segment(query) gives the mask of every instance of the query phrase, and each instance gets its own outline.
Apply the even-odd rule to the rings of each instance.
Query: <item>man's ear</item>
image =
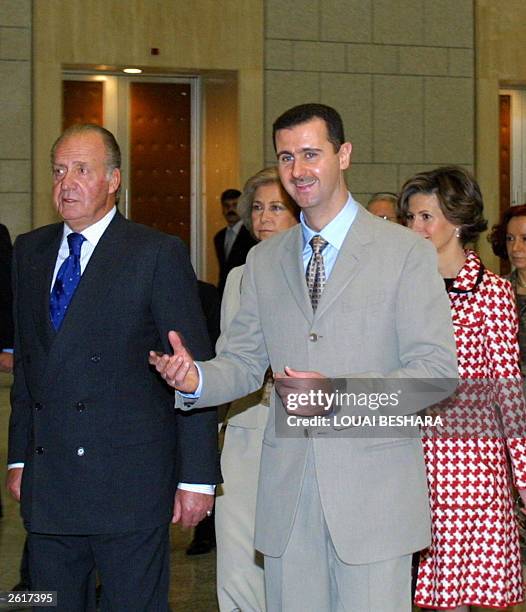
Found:
[[[350,165],[352,149],[352,144],[349,142],[344,142],[340,147],[338,154],[340,162],[340,169],[343,170],[347,169]]]
[[[120,169],[116,168],[113,168],[109,183],[109,193],[116,193],[121,182],[121,176]]]

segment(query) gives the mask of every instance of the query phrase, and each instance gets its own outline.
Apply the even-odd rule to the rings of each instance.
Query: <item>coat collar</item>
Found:
[[[466,253],[466,260],[460,271],[454,281],[452,286],[449,291],[451,293],[466,293],[475,291],[482,280],[485,268],[476,252],[472,250],[468,250]]]

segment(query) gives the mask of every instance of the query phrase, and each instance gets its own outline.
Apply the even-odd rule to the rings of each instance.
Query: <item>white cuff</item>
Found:
[[[195,392],[190,394],[179,392],[179,394],[182,398],[185,406],[190,406],[200,397],[202,390],[203,381],[202,372],[198,364],[196,362],[195,364],[199,377],[199,381],[198,386],[195,391]]]
[[[192,492],[214,495],[215,491],[215,485],[205,484],[198,484],[178,483],[178,489],[180,489]]]

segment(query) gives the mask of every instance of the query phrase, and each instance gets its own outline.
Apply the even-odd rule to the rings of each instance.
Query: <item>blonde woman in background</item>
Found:
[[[226,418],[227,424],[221,459],[221,464],[224,481],[222,494],[217,496],[215,514],[217,550],[217,595],[221,612],[240,610],[244,612],[263,612],[265,608],[265,596],[262,560],[254,548],[254,531],[258,477],[263,435],[268,415],[272,377],[270,372],[262,389],[232,403]],[[246,182],[238,207],[238,211],[245,224],[257,240],[265,240],[296,225],[299,219],[299,208],[283,188],[276,167],[270,167],[260,171]],[[217,352],[221,350],[224,334],[239,309],[244,267],[240,266],[231,270],[227,279],[223,296],[221,316],[222,337],[217,341]]]

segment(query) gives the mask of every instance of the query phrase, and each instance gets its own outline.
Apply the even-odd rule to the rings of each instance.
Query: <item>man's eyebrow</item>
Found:
[[[297,152],[319,151],[317,152],[322,151],[322,149],[318,147],[310,147],[306,146],[308,147],[303,147]],[[287,150],[283,150],[285,151],[281,151],[277,152],[277,156],[284,154],[294,155],[294,153]]]

